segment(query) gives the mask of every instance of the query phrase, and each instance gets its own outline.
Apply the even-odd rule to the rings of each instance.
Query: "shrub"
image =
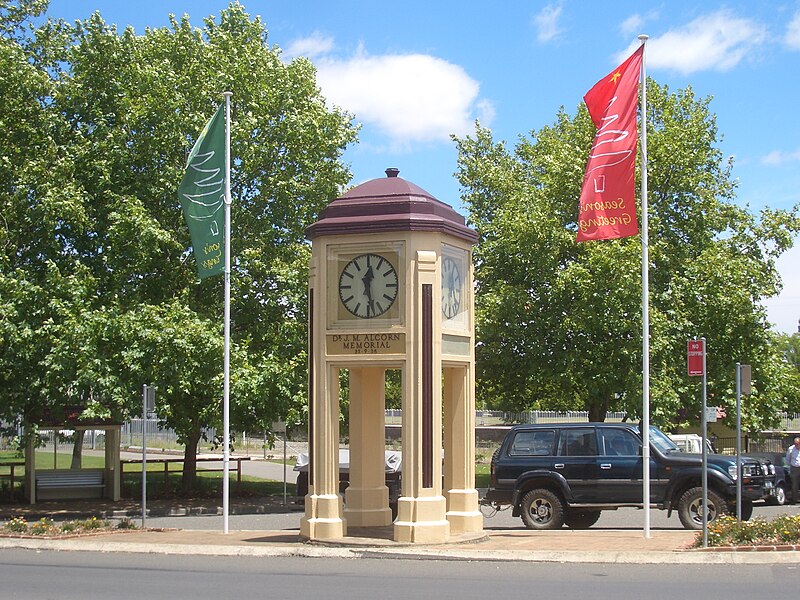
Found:
[[[24,517],[13,517],[9,522],[5,524],[4,529],[11,532],[18,533],[26,533],[28,530],[28,524]]]
[[[138,529],[137,525],[128,517],[123,517],[117,525],[118,529],[128,530],[129,529]]]
[[[29,532],[34,535],[54,535],[58,530],[53,520],[46,517],[44,517],[29,527]]]
[[[24,517],[15,517],[3,525],[0,531],[11,533],[44,536],[53,536],[113,530],[114,526],[107,520],[99,520],[95,517],[85,519],[68,521],[57,523],[49,518],[43,518],[32,524],[27,523]],[[123,519],[116,528],[121,529],[136,529],[135,525],[128,519]]]
[[[728,515],[723,515],[711,523],[708,528],[708,546],[774,545],[800,544],[800,515],[791,516],[787,515],[781,515],[769,522],[762,517],[757,517],[749,521],[740,521]],[[702,533],[698,533],[693,547],[702,547]]]

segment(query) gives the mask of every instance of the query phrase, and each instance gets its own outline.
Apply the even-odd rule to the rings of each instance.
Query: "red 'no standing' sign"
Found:
[[[700,376],[704,375],[705,340],[689,340],[687,346],[687,353],[688,375],[691,376]]]

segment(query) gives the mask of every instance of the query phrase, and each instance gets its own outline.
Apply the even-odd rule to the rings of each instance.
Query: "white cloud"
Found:
[[[555,39],[564,31],[559,25],[559,21],[562,11],[562,6],[560,2],[557,4],[548,4],[534,17],[533,22],[537,32],[537,40],[541,43],[549,42]]]
[[[643,29],[646,23],[656,20],[659,16],[658,11],[652,10],[644,15],[637,13],[632,15],[623,21],[620,25],[620,31],[624,36],[628,36],[646,33]]]
[[[478,97],[480,85],[459,66],[433,56],[420,54],[369,56],[361,49],[357,54],[346,60],[324,58],[316,62],[319,84],[325,97],[331,102],[354,114],[357,120],[374,126],[394,143],[448,141],[451,134],[463,135],[471,131],[476,116],[490,121],[494,112],[491,103]]]
[[[752,52],[767,41],[767,30],[763,25],[752,20],[738,17],[724,9],[716,12],[700,16],[683,27],[652,38],[648,41],[647,52],[648,68],[660,68],[669,69],[685,74],[707,70],[727,71],[735,67]],[[640,43],[635,41],[627,50],[619,55],[619,63],[626,59]]]
[[[761,158],[761,163],[766,165],[777,166],[800,161],[800,149],[793,152],[786,152],[778,150],[774,150]]]
[[[784,39],[785,44],[791,48],[800,50],[800,12],[797,12],[788,24],[786,33]]]
[[[639,32],[644,24],[644,20],[642,16],[637,13],[627,18],[620,26],[620,30],[623,35],[632,35]]]
[[[296,39],[291,42],[288,47],[283,50],[283,55],[288,58],[293,58],[301,56],[312,58],[329,53],[334,47],[334,38],[324,35],[319,32],[314,32],[309,37]]]

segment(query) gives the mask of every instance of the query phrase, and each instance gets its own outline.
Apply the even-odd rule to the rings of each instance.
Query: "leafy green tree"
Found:
[[[773,341],[773,350],[778,359],[774,364],[774,369],[780,372],[773,376],[778,382],[778,393],[784,397],[787,412],[800,413],[800,333],[795,333],[791,335],[783,334],[776,334]]]
[[[641,416],[642,390],[641,244],[640,237],[576,244],[577,200],[594,128],[583,105],[573,117],[561,109],[554,123],[519,139],[513,151],[494,140],[490,131],[477,125],[475,135],[456,140],[459,153],[458,175],[471,222],[481,237],[475,252],[478,400],[500,409],[587,409],[592,420],[603,420],[607,410],[625,410],[634,418]],[[734,204],[735,182],[717,144],[718,134],[708,99],[698,99],[690,88],[674,92],[649,80],[647,121],[649,158],[650,252],[651,414],[655,423],[678,424],[699,414],[699,392],[686,375],[686,340],[697,335],[708,338],[709,391],[720,405],[732,405],[733,363],[752,363],[757,385],[748,421],[754,428],[766,423],[783,407],[767,321],[761,299],[776,294],[780,284],[774,261],[791,243],[800,226],[796,211],[763,211],[759,217]]]
[[[3,414],[33,417],[41,407],[80,403],[91,414],[119,417],[138,406],[143,382],[159,386],[158,413],[186,444],[185,485],[193,484],[193,457],[204,428],[221,425],[222,367],[222,277],[198,280],[176,191],[190,147],[227,89],[232,91],[232,406],[233,426],[264,430],[279,416],[301,420],[305,385],[307,248],[303,230],[351,178],[340,157],[357,134],[349,115],[326,106],[316,85],[315,70],[308,60],[282,61],[279,48],[269,46],[265,24],[234,2],[217,17],[206,18],[198,29],[187,16],[138,35],[130,28],[120,33],[97,14],[73,25],[48,21],[21,41],[19,34],[2,36],[0,63],[14,85],[2,86],[3,104],[12,108],[0,115],[2,130],[0,249],[0,394]]]

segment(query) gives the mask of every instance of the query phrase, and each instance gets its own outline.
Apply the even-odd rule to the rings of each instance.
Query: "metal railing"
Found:
[[[480,427],[504,426],[522,423],[588,422],[588,411],[546,411],[542,410],[517,412],[482,410],[476,410],[476,425]],[[140,418],[133,418],[123,423],[121,434],[122,447],[141,448],[142,428],[145,427],[148,447],[182,450],[175,430],[161,426],[158,418],[149,418],[144,421]],[[779,428],[753,437],[749,442],[755,446],[772,448],[782,446],[786,436],[800,432],[800,413],[784,413],[781,417]],[[237,432],[235,445],[244,452],[261,451],[265,445],[265,432]],[[45,446],[52,448],[54,442],[59,446],[72,446],[72,431],[62,429],[54,441],[54,431],[43,431]],[[96,449],[104,448],[105,435],[103,431],[88,430],[84,436],[83,448]],[[397,426],[402,423],[402,409],[386,409],[385,413],[386,425]],[[625,412],[607,412],[605,422],[621,422],[625,417]],[[216,429],[205,429],[205,439],[214,440],[216,436]],[[305,428],[299,428],[294,437],[305,438]],[[289,439],[293,437],[290,430]]]

